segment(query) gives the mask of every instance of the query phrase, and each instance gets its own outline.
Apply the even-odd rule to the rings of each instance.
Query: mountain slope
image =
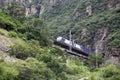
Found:
[[[120,25],[119,27],[120,21],[120,4],[119,0],[0,0],[0,38],[0,80],[57,80],[80,80],[86,78],[85,80],[120,80],[120,63],[119,65],[120,59]],[[72,32],[72,37],[77,43],[85,46],[92,49],[97,54],[90,55],[87,60],[82,59],[78,57],[66,55],[65,52],[60,49],[53,46],[53,41],[51,37],[55,37],[62,36],[68,39],[68,33],[71,28]],[[101,54],[101,53],[105,54],[105,58]],[[109,56],[112,58],[108,61]]]
[[[80,0],[64,0],[66,1],[58,0],[54,0],[56,1],[51,10],[47,11],[42,15],[44,19],[48,22],[48,25],[53,33],[53,35],[55,38],[59,36],[64,36],[62,37],[68,38],[69,36],[68,30],[70,30],[71,29],[73,34],[73,38],[75,41],[76,42],[87,47],[91,48],[92,50],[97,52],[98,51],[102,53],[108,53],[108,48],[110,48],[110,53],[112,47],[119,47],[120,42],[118,36],[120,37],[119,33],[120,29],[119,27],[120,21],[119,19],[120,15],[120,1],[118,0]],[[111,35],[114,35],[115,39],[111,38],[114,37]],[[116,35],[113,34],[117,33],[116,34]],[[119,51],[119,48],[118,49]]]

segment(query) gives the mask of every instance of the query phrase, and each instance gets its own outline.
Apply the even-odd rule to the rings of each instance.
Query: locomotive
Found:
[[[79,54],[81,54],[85,56],[89,56],[87,55],[92,54],[92,51],[89,49],[81,45],[79,45],[76,43],[72,41],[66,39],[60,36],[60,37],[57,38],[54,42],[54,44],[62,47],[66,49],[70,49],[71,47],[71,50]]]

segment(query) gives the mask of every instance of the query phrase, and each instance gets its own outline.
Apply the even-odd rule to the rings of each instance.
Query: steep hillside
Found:
[[[120,80],[120,24],[120,0],[0,0],[0,80]],[[69,55],[64,51],[59,48],[53,46],[53,38],[60,36],[62,36],[68,39],[69,30],[72,30],[72,40],[80,44],[92,49],[95,54],[90,55],[86,60],[79,57]],[[110,56],[110,60],[108,59]],[[104,55],[101,54],[106,54]]]
[[[106,53],[114,53],[114,49],[115,47],[116,49],[115,50],[120,51],[119,47],[120,45],[119,37],[120,37],[119,33],[120,31],[119,25],[120,23],[119,16],[120,18],[120,1],[118,0],[27,0],[29,1],[23,0],[8,0],[10,1],[4,0],[6,1],[1,1],[1,4],[4,6],[3,9],[4,10],[8,12],[13,16],[15,16],[19,15],[18,19],[19,17],[19,19],[26,17],[28,21],[31,21],[32,18],[37,18],[39,17],[45,20],[49,28],[52,33],[52,36],[55,38],[59,36],[64,36],[62,37],[68,38],[68,32],[71,28],[74,41],[87,47],[92,49],[95,52],[99,52],[104,53],[107,55]],[[21,7],[20,11],[18,10],[20,9],[14,9],[13,13],[10,8],[6,4],[12,5],[10,4],[16,4],[17,2]],[[19,12],[18,14],[13,15],[14,13],[15,12]],[[21,12],[22,11],[26,14],[21,14]],[[13,6],[11,7],[17,7],[15,6],[17,5]],[[19,13],[20,14],[22,15],[20,17]]]
[[[119,52],[120,41],[119,40],[119,34],[120,28],[119,30],[120,19],[119,21],[120,13],[120,1],[118,0],[27,0],[29,1],[23,0],[8,0],[10,1],[4,0],[6,1],[1,1],[1,4],[4,3],[3,6],[8,6],[5,4],[9,4],[9,5],[18,3],[18,5],[22,6],[20,10],[20,11],[17,10],[15,8],[13,14],[11,11],[9,7],[4,7],[3,9],[8,11],[6,12],[11,12],[13,15],[15,11],[19,12],[19,13],[11,16],[16,16],[20,14],[23,16],[17,18],[19,18],[20,19],[26,16],[28,21],[31,21],[32,18],[37,18],[39,17],[45,20],[49,28],[52,33],[52,36],[55,38],[59,36],[64,36],[62,37],[68,38],[68,32],[71,28],[73,35],[72,33],[74,41],[87,47],[92,49],[94,52],[98,52],[105,53],[106,55],[110,53],[114,53],[114,48]],[[26,14],[21,14],[21,11],[25,13]],[[14,6],[12,7],[17,7],[15,6]]]
[[[118,0],[54,0],[54,3],[56,4],[53,5],[51,10],[46,10],[43,15],[41,15],[48,23],[48,25],[53,33],[53,35],[55,38],[59,36],[64,36],[62,37],[68,38],[69,33],[68,32],[71,28],[73,35],[73,37],[74,41],[85,46],[90,48],[94,51],[97,52],[106,53],[107,56],[107,53],[113,53],[114,55],[114,51],[112,51],[112,48],[117,48],[118,52],[117,51],[118,55],[120,51],[119,46],[120,48],[120,43],[119,39],[120,35],[119,36],[120,27],[119,29],[120,19],[120,1]],[[107,51],[111,50],[110,51],[110,52]]]
[[[77,59],[75,60],[70,57],[66,57],[63,51],[62,52],[59,48],[53,47],[52,46],[49,42],[51,43],[51,39],[49,36],[47,28],[46,30],[47,27],[44,22],[40,19],[33,19],[33,21],[31,23],[32,25],[24,19],[18,19],[19,16],[11,16],[11,14],[9,14],[2,10],[0,10],[0,80],[44,80],[77,80],[83,77],[87,74],[89,74],[89,72],[88,68],[81,63],[79,58],[75,58]]]

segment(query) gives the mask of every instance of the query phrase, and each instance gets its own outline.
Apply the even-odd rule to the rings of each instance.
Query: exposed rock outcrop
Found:
[[[86,7],[86,11],[90,17],[91,14],[92,16],[92,6],[91,5]]]
[[[80,17],[81,13],[77,11],[75,14],[76,19],[78,17]]]
[[[95,44],[94,45],[96,54],[98,52],[100,52],[105,53],[106,49],[105,39],[107,35],[108,29],[104,27],[105,28],[98,29],[98,30],[95,37],[94,38]]]
[[[52,7],[56,2],[56,0],[50,0],[49,2]]]
[[[30,12],[32,13],[30,14],[35,14],[37,11],[38,10],[34,7],[32,7]]]
[[[117,8],[120,8],[120,1],[112,1],[109,3],[108,4],[107,6],[109,10]]]
[[[45,7],[43,6],[41,6],[40,16],[41,15],[45,12]]]
[[[13,43],[11,39],[12,38],[5,37],[7,36],[0,35],[0,52],[4,52],[8,51],[10,46],[14,44]]]
[[[30,14],[30,9],[28,8],[26,8],[26,12],[25,15],[27,18]]]
[[[82,34],[81,38],[87,37],[90,33],[88,29],[87,28],[83,28],[85,29],[82,29],[81,36]]]

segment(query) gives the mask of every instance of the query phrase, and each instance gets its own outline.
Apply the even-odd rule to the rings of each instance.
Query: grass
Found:
[[[0,29],[0,34],[3,35],[8,36],[8,34],[9,32],[1,28]]]
[[[13,42],[9,44],[17,43],[22,44],[24,45],[25,43],[23,40],[17,37],[18,38],[10,37],[9,35],[10,31],[9,33],[7,30],[0,28],[0,35],[1,33],[0,38],[7,40],[10,39],[8,40]]]
[[[0,60],[2,60],[8,55],[6,53],[0,51]]]
[[[23,45],[27,44],[21,39],[19,38],[11,38],[13,39],[13,43],[18,43]]]

